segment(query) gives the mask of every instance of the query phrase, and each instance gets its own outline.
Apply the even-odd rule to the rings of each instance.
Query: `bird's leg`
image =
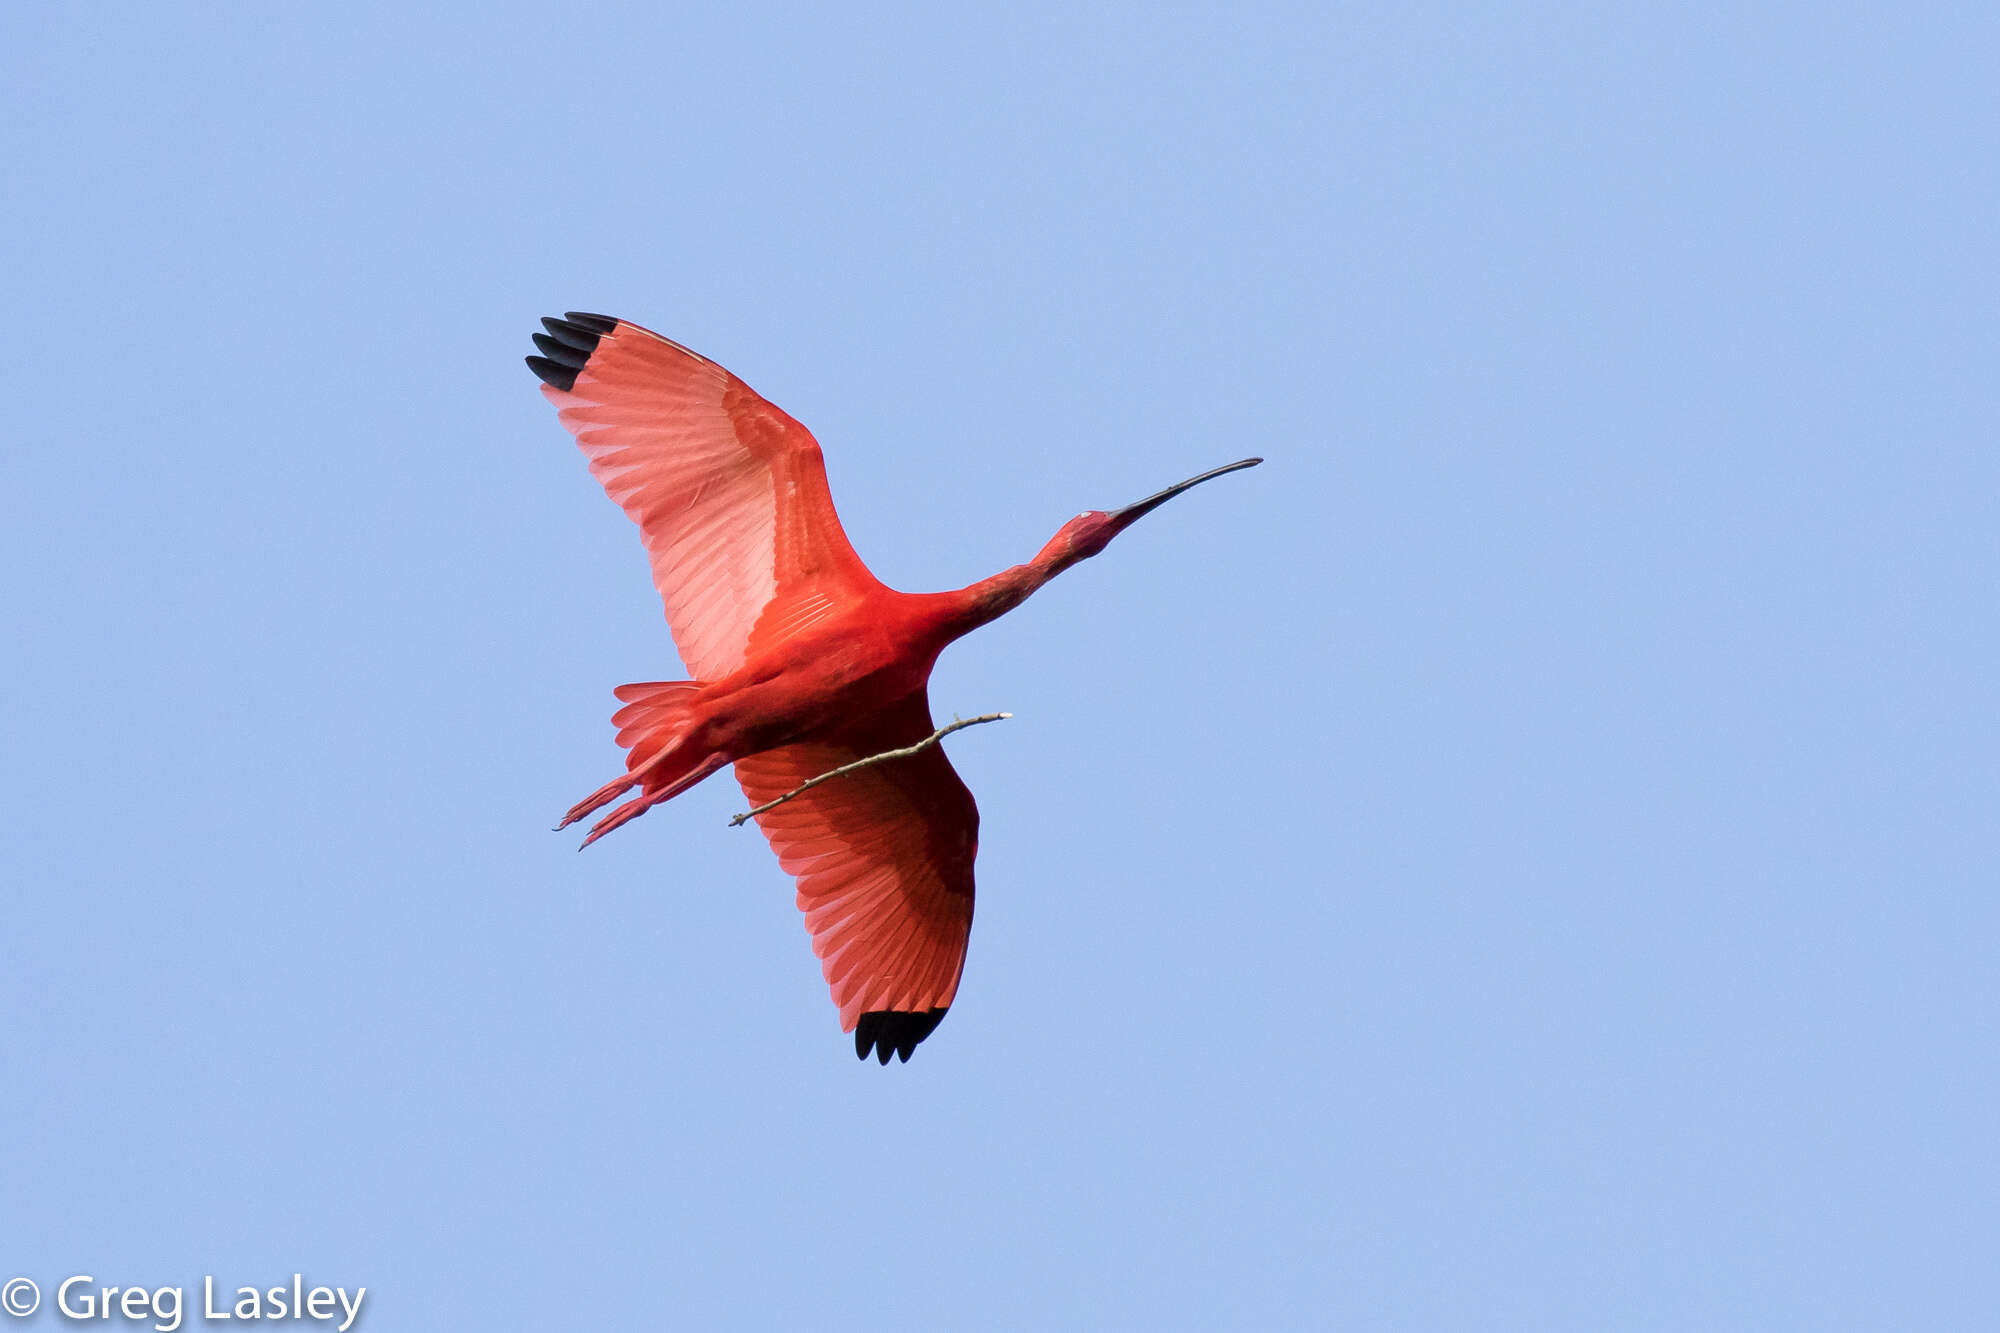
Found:
[[[656,766],[672,752],[671,747],[660,751],[641,764],[601,787],[568,810],[554,831],[560,831],[607,804],[621,794],[642,781],[647,772]]]
[[[639,796],[625,802],[595,824],[579,848],[587,847],[599,838],[637,817],[653,806],[680,794],[727,764],[730,760],[724,754],[711,754],[682,776],[662,786],[645,791]]]

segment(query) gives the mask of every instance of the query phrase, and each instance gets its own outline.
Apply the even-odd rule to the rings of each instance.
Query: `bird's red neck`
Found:
[[[940,648],[1019,606],[1050,577],[1031,564],[1014,566],[960,589],[932,595],[932,613]]]
[[[1058,535],[1029,562],[1012,567],[960,589],[926,597],[940,648],[1014,609],[1056,575],[1083,557]]]

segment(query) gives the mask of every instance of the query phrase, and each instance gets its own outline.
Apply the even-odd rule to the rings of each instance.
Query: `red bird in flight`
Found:
[[[614,720],[627,771],[566,812],[563,828],[638,788],[590,829],[587,844],[731,763],[751,805],[762,806],[843,765],[922,741],[933,734],[927,679],[944,646],[1012,609],[1069,566],[1096,554],[1138,518],[1195,484],[1263,461],[1251,457],[1205,473],[1114,512],[1086,512],[1067,522],[1030,561],[956,591],[906,595],[878,582],[848,543],[831,501],[820,448],[808,431],[721,366],[640,326],[612,317],[572,312],[533,337],[542,354],[526,360],[610,497],[639,525],[673,638],[693,679],[621,685]],[[842,1020],[860,1056],[907,1057],[943,1020],[961,979],[973,909],[978,816],[974,800],[938,746],[841,776],[756,816],[783,868],[798,879],[797,900]]]

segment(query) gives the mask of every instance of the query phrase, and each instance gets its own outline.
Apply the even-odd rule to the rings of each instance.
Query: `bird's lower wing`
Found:
[[[964,963],[973,910],[978,818],[975,802],[938,745],[912,756],[889,761],[834,779],[756,817],[783,867],[798,879],[797,900],[845,1030],[855,1031],[858,1055],[907,1056],[938,1024],[954,998]],[[922,692],[859,732],[834,742],[801,743],[739,759],[734,770],[752,806],[764,804],[841,765],[921,741],[935,730]]]

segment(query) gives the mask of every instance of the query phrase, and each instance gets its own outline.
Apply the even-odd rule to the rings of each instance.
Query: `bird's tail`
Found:
[[[684,744],[698,718],[694,707],[702,686],[692,681],[632,683],[618,687],[614,694],[626,705],[613,714],[617,742],[627,750],[627,771],[570,809],[556,828],[562,829],[590,814],[637,785],[641,794],[617,807],[592,827],[583,847],[656,805],[698,783],[728,762],[727,757],[690,748]]]

